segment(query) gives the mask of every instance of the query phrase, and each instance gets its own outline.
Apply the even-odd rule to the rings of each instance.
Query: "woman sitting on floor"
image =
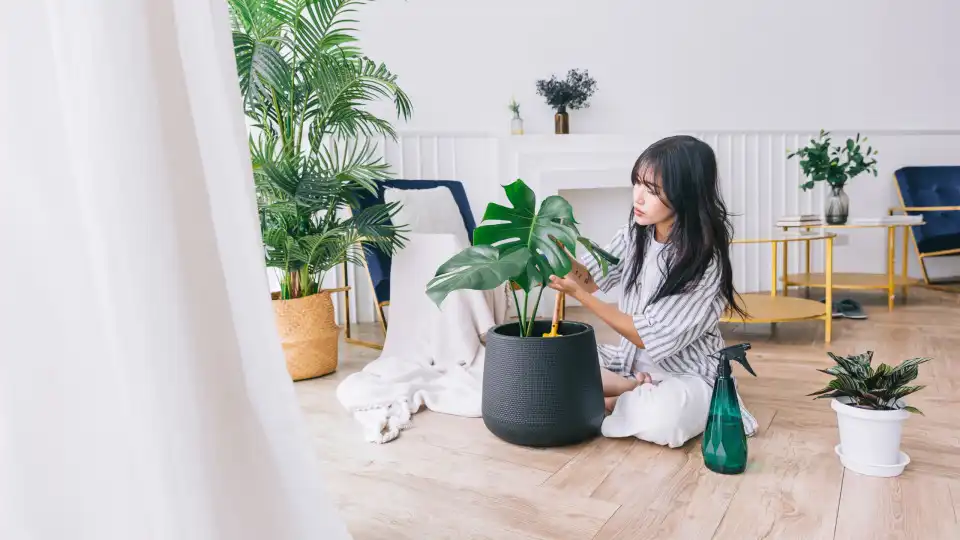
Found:
[[[727,307],[742,313],[742,308],[736,303],[728,245],[732,234],[728,214],[719,190],[715,154],[708,145],[693,137],[675,136],[657,142],[640,155],[632,170],[633,200],[631,222],[619,230],[606,249],[621,259],[603,278],[596,262],[588,257],[574,262],[572,272],[563,278],[553,275],[551,287],[578,300],[622,336],[619,346],[599,345],[603,388],[609,415],[604,419],[602,434],[609,437],[633,436],[656,444],[678,447],[704,431],[718,362],[712,356],[725,346],[719,331],[719,318]],[[592,294],[599,290],[609,292],[619,286],[620,300],[617,306],[606,304]],[[741,404],[746,434],[753,435],[758,422]]]

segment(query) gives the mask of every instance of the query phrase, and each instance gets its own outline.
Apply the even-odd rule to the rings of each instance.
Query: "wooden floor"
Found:
[[[882,294],[856,295],[868,312],[869,320],[835,320],[833,344],[822,342],[822,323],[779,324],[774,334],[756,332],[770,328],[725,328],[727,343],[751,341],[750,361],[760,377],[739,376],[744,402],[761,421],[761,433],[749,442],[749,470],[738,476],[720,476],[703,468],[698,438],[681,449],[667,449],[634,440],[601,438],[576,447],[544,450],[517,447],[499,441],[486,430],[481,421],[426,412],[414,415],[414,426],[388,445],[365,443],[354,420],[341,408],[334,395],[337,382],[376,356],[376,351],[354,346],[342,346],[340,371],[330,376],[296,384],[324,468],[323,474],[355,539],[572,539],[864,539],[869,538],[960,539],[960,431],[956,417],[960,409],[960,362],[951,351],[960,348],[960,295],[913,289],[909,301],[889,314]],[[935,360],[922,366],[919,383],[928,385],[912,402],[927,414],[911,418],[904,427],[903,448],[913,459],[905,474],[895,479],[869,478],[843,469],[833,451],[838,439],[835,416],[826,400],[814,401],[804,395],[821,387],[827,377],[814,369],[831,365],[825,351],[847,354],[875,349],[875,362],[895,363],[912,356],[932,356]],[[571,308],[568,318],[595,322]],[[600,338],[608,341],[616,336],[598,326]]]

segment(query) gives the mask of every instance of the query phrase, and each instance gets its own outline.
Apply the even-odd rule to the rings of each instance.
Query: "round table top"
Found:
[[[781,242],[794,242],[799,241],[822,240],[836,237],[838,233],[828,232],[787,232],[774,230],[768,234],[759,236],[752,238],[736,238],[730,242],[734,244],[769,243]]]
[[[824,223],[806,224],[798,225],[800,224],[782,225],[778,227],[782,229],[796,229],[800,228],[817,229],[844,229],[867,228],[882,228],[903,227],[924,226],[926,223],[922,221],[920,222],[915,222],[865,223],[849,222],[842,225],[833,225]]]
[[[746,293],[741,296],[743,306],[748,315],[747,319],[734,312],[727,312],[720,318],[721,322],[747,323],[770,323],[820,319],[826,317],[826,305],[818,301],[795,297],[783,296],[772,296],[767,293]]]

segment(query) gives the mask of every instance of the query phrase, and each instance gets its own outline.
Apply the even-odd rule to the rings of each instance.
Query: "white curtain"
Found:
[[[0,538],[7,540],[252,540],[349,538],[326,491],[285,369],[268,298],[226,8],[223,0],[18,0],[5,3],[0,23],[0,460]]]

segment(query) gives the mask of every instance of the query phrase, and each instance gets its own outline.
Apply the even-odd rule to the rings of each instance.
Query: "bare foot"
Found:
[[[648,384],[648,383],[652,384],[653,382],[652,376],[646,372],[636,372],[633,377],[638,381],[638,385]]]

